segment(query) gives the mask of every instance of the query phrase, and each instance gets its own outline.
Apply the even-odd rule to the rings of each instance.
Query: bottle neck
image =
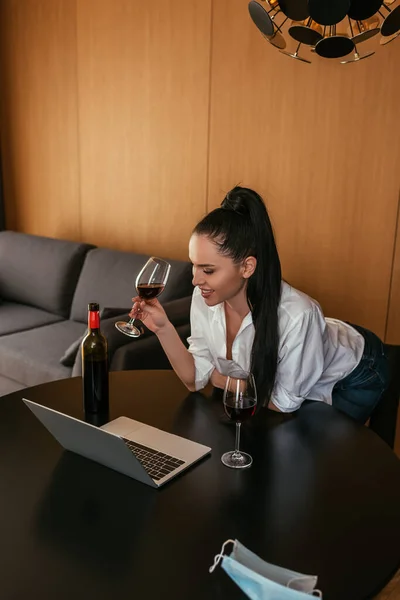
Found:
[[[100,318],[99,311],[89,311],[88,316],[88,329],[91,331],[96,330],[98,331],[100,327]]]

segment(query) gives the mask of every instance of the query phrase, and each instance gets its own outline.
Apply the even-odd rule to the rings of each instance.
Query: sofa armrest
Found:
[[[113,356],[110,370],[114,371],[127,370],[171,369],[170,363],[156,335],[152,334],[147,336],[138,338],[134,340],[129,340],[129,343],[118,349]],[[190,323],[176,327],[179,336],[187,348],[187,339],[190,335]]]

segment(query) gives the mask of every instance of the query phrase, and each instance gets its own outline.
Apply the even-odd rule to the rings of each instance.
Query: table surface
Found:
[[[1,536],[0,587],[2,600],[87,598],[106,599],[127,597],[184,600],[240,599],[245,597],[220,567],[212,574],[207,571],[225,539],[236,538],[267,561],[305,573],[316,574],[325,600],[360,600],[372,597],[382,589],[400,565],[400,462],[390,449],[372,432],[320,402],[306,402],[296,414],[285,416],[265,410],[242,428],[242,449],[251,452],[255,461],[250,469],[236,472],[221,465],[220,454],[234,447],[235,427],[224,419],[220,392],[189,394],[172,371],[134,371],[110,373],[110,419],[125,415],[211,446],[212,454],[158,491],[88,460],[63,450],[23,403],[22,396],[82,419],[81,378],[68,379],[30,388],[0,398],[0,528]]]

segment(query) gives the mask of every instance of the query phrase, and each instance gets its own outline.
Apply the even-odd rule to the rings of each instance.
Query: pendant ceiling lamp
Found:
[[[370,47],[364,48],[362,44],[379,36],[378,48],[400,37],[400,0],[268,0],[250,0],[248,7],[251,18],[266,40],[286,56],[309,64],[313,55],[317,55],[325,59],[337,59],[342,64],[354,63],[369,57],[375,53]],[[311,50],[308,57],[302,55],[305,49]]]

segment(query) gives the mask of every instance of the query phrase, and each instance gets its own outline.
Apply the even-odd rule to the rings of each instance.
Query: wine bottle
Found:
[[[83,400],[85,414],[108,414],[109,406],[108,354],[107,351],[107,339],[101,334],[100,325],[99,305],[96,303],[89,303],[88,308],[88,332],[81,344],[82,360]]]

